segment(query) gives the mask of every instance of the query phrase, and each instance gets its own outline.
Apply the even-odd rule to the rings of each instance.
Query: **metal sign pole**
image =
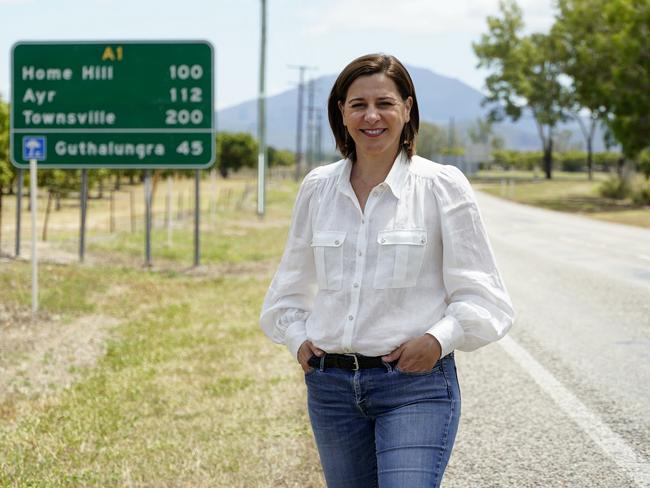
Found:
[[[15,250],[15,256],[18,257],[20,256],[21,239],[21,225],[22,203],[23,192],[24,178],[24,171],[21,167],[18,171],[17,193],[16,208],[16,227]]]
[[[195,202],[194,235],[194,265],[195,267],[199,266],[200,262],[200,194],[201,172],[197,169],[195,172]]]
[[[32,247],[31,251],[32,265],[32,319],[34,319],[38,309],[38,262],[36,242],[37,238],[36,224],[37,220],[37,161],[34,159],[30,159],[30,196],[31,218],[31,229]]]
[[[152,197],[151,180],[151,170],[145,170],[145,267],[152,267],[151,252],[151,201]]]
[[[85,245],[86,225],[88,190],[88,176],[87,169],[81,169],[81,182],[80,205],[81,216],[80,217],[80,230],[79,253],[79,259],[82,264],[84,262],[85,254]]]
[[[167,238],[167,246],[170,247],[172,246],[172,207],[171,209],[172,201],[172,176],[168,174],[167,179],[167,185],[166,208],[166,216]]]

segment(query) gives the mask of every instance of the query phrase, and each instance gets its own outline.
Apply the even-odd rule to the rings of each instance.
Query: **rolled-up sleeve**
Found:
[[[316,180],[307,174],[300,188],[294,207],[292,220],[284,253],[264,300],[260,318],[260,325],[265,334],[274,342],[286,345],[295,359],[299,348],[306,339],[306,322],[311,312],[313,301],[317,288],[313,254],[311,246],[312,227],[310,213],[310,208]]]
[[[427,331],[441,343],[443,356],[454,350],[471,351],[503,337],[512,326],[514,319],[514,310],[506,288],[501,278],[481,217],[474,194],[469,182],[460,170],[452,166],[444,166],[435,182],[434,192],[440,213],[440,220],[443,250],[443,279],[447,295],[447,307],[443,318]]]

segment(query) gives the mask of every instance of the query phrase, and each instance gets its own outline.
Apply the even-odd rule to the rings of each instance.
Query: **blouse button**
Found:
[[[348,318],[348,320],[352,321],[354,317],[351,315],[349,315]]]
[[[334,244],[337,245],[341,244],[340,243],[340,241],[339,240],[335,240]]]
[[[386,241],[383,237],[381,240],[381,243],[385,243]]]
[[[353,286],[354,288],[358,288],[359,287],[359,283],[354,283]]]
[[[424,238],[422,240],[421,238],[421,243],[424,244],[426,243],[424,242],[426,242]]]

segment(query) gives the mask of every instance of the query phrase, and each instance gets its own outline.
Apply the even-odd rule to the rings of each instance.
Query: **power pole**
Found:
[[[308,157],[308,164],[310,171],[314,166],[314,143],[313,139],[314,131],[314,112],[316,108],[314,105],[315,85],[313,78],[309,80],[308,87],[308,103],[307,110],[308,116],[307,127],[308,131],[307,136],[308,147],[307,151]]]
[[[266,50],[266,0],[261,0],[261,24],[260,47],[260,68],[258,104],[258,143],[259,147],[258,156],[258,190],[257,213],[259,217],[263,217],[265,212],[265,195],[266,157],[266,131],[265,108],[265,72]]]
[[[323,162],[322,143],[322,112],[318,111],[317,115],[316,136],[316,160],[319,164]]]
[[[304,74],[307,69],[316,69],[315,67],[311,67],[304,65],[289,65],[290,69],[299,69],[298,101],[297,115],[296,136],[296,143],[295,162],[296,166],[294,180],[299,181],[301,176],[303,159],[302,148],[303,113],[304,85]]]
[[[450,154],[455,147],[456,145],[456,141],[455,124],[454,117],[450,117],[448,133],[448,149]]]

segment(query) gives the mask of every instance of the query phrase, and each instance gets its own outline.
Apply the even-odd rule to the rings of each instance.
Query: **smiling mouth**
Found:
[[[372,137],[377,137],[384,133],[387,129],[383,128],[379,128],[381,129],[360,129],[361,132],[367,136]]]

